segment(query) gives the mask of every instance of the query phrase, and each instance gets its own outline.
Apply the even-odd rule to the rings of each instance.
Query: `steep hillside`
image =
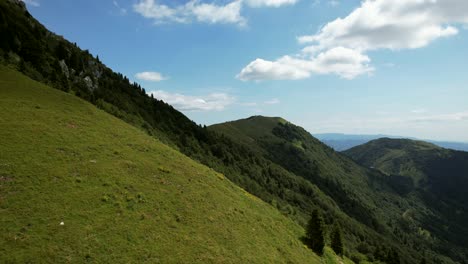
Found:
[[[303,230],[272,207],[234,185],[222,175],[193,161],[137,129],[101,111],[72,95],[51,89],[9,69],[0,66],[0,181],[0,263],[51,262],[88,262],[108,263],[112,262],[193,263],[320,263],[320,259],[300,242]]]
[[[451,244],[452,238],[442,240],[437,236],[428,238],[424,220],[433,223],[434,217],[417,196],[401,199],[383,173],[359,166],[315,140],[310,139],[308,133],[280,119],[272,121],[265,119],[258,137],[240,134],[235,138],[198,125],[167,104],[148,95],[140,85],[130,82],[128,78],[108,68],[94,55],[48,30],[32,17],[18,0],[0,0],[0,63],[9,65],[36,80],[79,97],[122,120],[199,162],[223,174],[234,183],[277,208],[282,214],[304,225],[313,209],[322,209],[327,224],[340,223],[345,234],[345,254],[357,261],[361,259],[388,261],[388,256],[396,252],[400,254],[402,263],[416,263],[425,255],[430,263],[454,263],[445,256],[460,260],[466,260],[466,254],[455,245]],[[265,146],[254,144],[262,134],[268,136],[274,128],[279,133],[274,140],[275,144]],[[445,225],[444,218],[437,214],[438,227]],[[231,256],[219,249],[216,256]],[[207,196],[206,200],[220,206],[215,200]],[[187,228],[188,234],[182,240],[193,237]],[[90,164],[101,164],[90,158]],[[164,165],[157,171],[166,172]],[[241,140],[252,140],[249,145]],[[122,202],[127,200],[126,195],[121,197]],[[108,194],[102,200],[110,200]],[[240,239],[240,243],[251,243]],[[301,148],[310,150],[301,152]],[[218,259],[213,262],[225,262]],[[277,128],[279,122],[283,125]]]
[[[368,181],[370,172],[354,163],[345,157],[337,153],[313,137],[305,130],[281,119],[258,116],[248,118],[209,127],[240,143],[251,141],[250,146],[263,156],[292,172],[318,185],[318,187],[335,200],[345,212],[370,226],[378,228],[372,220],[376,217],[374,208],[378,207],[373,199],[366,199],[365,195],[373,195]]]
[[[343,211],[366,226],[370,227],[385,237],[407,247],[401,250],[410,254],[416,254],[410,249],[419,250],[428,247],[430,243],[441,254],[450,251],[449,256],[463,260],[466,253],[466,242],[462,235],[457,235],[455,230],[460,230],[460,220],[465,218],[461,213],[455,222],[446,210],[455,208],[453,204],[443,208],[434,208],[429,200],[430,192],[416,192],[411,189],[402,193],[401,185],[395,184],[394,180],[376,170],[368,169],[358,165],[343,155],[334,151],[313,137],[305,130],[282,119],[256,116],[245,119],[215,125],[209,128],[224,135],[241,144],[248,144],[250,148],[271,161],[315,184],[335,201]],[[446,225],[453,226],[453,231],[442,231]],[[405,261],[409,260],[409,255],[405,255]]]
[[[249,148],[235,142],[230,139],[196,124],[166,103],[147,95],[144,89],[121,74],[115,73],[87,51],[81,50],[76,43],[72,43],[49,31],[31,16],[17,0],[0,1],[0,34],[6,37],[0,48],[0,61],[15,67],[31,78],[76,95],[88,101],[105,111],[144,131],[190,157],[223,174],[232,181],[254,195],[271,204],[284,214],[304,226],[313,210],[319,208],[328,214],[328,224],[339,218],[344,224],[352,226],[346,230],[352,237],[350,252],[352,253],[362,237],[374,237],[373,241],[383,241],[380,237],[366,228],[356,228],[356,221],[343,214],[332,199],[323,194],[316,186],[256,153]]]

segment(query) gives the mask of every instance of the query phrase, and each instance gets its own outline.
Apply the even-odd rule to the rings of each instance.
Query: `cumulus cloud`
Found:
[[[269,61],[258,58],[250,63],[245,67],[241,71],[236,77],[241,80],[246,81],[252,80],[256,81],[265,80],[295,80],[307,78],[310,76],[311,67],[312,65],[310,61],[308,61],[290,57],[291,56],[285,56],[275,61]]]
[[[170,6],[165,4],[157,3],[156,0],[139,0],[133,7],[134,11],[146,18],[152,19],[156,24],[167,23],[190,23],[194,21],[212,24],[235,24],[239,26],[245,26],[247,23],[247,19],[241,15],[242,8],[246,6],[254,8],[265,7],[279,7],[285,5],[292,5],[300,0],[233,0],[223,5],[219,5],[212,1],[208,3],[200,0],[191,0],[184,4],[174,5]]]
[[[350,49],[342,47],[336,47],[321,53],[316,56],[312,61],[313,67],[312,72],[319,74],[335,74],[343,78],[348,79],[352,79],[359,75],[372,72],[375,69],[369,65],[370,61],[371,61],[369,57],[355,50]]]
[[[344,18],[339,18],[325,25],[317,34],[298,37],[299,43],[311,43],[320,49],[326,49],[332,47],[341,46],[361,50],[389,49],[393,50],[421,48],[440,38],[452,36],[458,33],[458,29],[453,24],[468,23],[468,0],[447,0],[443,1],[427,0],[408,0],[404,1],[376,0],[366,0],[350,14]]]
[[[169,79],[168,78],[168,77],[163,76],[161,73],[157,72],[140,72],[142,73],[137,73],[135,76],[137,79],[147,81],[158,82]]]
[[[296,57],[285,56],[275,61],[270,61],[259,58],[249,64],[241,70],[237,77],[242,80],[294,80],[307,78],[314,74],[335,74],[343,78],[352,79],[360,75],[372,72],[374,68],[370,65],[371,60],[365,53],[369,51],[383,49],[397,50],[423,48],[435,40],[452,36],[459,33],[459,27],[468,25],[468,0],[364,0],[361,5],[345,17],[336,19],[328,23],[315,34],[298,37],[298,43],[306,45]]]
[[[243,27],[246,23],[246,20],[240,13],[242,6],[242,0],[236,0],[224,5],[220,5],[203,3],[198,0],[192,0],[183,5],[171,7],[167,5],[155,3],[155,0],[143,0],[133,5],[133,10],[146,18],[153,19],[156,24],[173,22],[178,23],[189,23],[195,20],[195,21],[215,24],[213,23],[236,24]]]
[[[369,57],[351,49],[341,47],[337,47],[326,51],[308,59],[297,58],[285,56],[275,61],[268,61],[261,59],[257,59],[252,62],[242,69],[240,73],[236,76],[239,80],[247,81],[278,80],[296,80],[308,78],[313,74],[335,74],[346,79],[352,79],[359,75],[366,73],[371,73],[374,69],[369,65],[370,61]]]
[[[218,23],[224,23],[237,24],[243,27],[246,23],[246,19],[240,15],[240,13],[242,6],[242,1],[234,1],[224,6],[218,6],[213,4],[209,4],[203,3],[198,4],[194,0],[188,4],[189,6],[189,11],[195,16],[197,20],[201,22],[205,22],[213,24]]]
[[[190,96],[177,93],[171,93],[161,90],[149,92],[156,98],[162,100],[167,103],[171,105],[177,109],[183,111],[219,111],[223,110],[228,106],[235,102],[235,98],[227,94],[223,93],[215,93],[209,94],[205,96]]]
[[[292,5],[298,2],[298,0],[246,0],[247,5],[251,6],[252,7],[279,7],[285,5]]]

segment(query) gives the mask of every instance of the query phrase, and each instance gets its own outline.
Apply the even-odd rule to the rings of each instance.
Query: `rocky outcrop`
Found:
[[[67,77],[67,80],[70,76],[70,75],[68,67],[65,62],[66,61],[62,60],[58,62],[60,63],[59,64],[63,74]]]
[[[93,84],[93,82],[91,78],[92,77],[86,76],[87,77],[83,78],[83,80],[87,88],[92,91],[92,90],[96,89],[95,88]]]

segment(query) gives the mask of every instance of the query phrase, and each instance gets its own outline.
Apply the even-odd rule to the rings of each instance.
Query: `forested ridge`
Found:
[[[101,109],[143,130],[193,159],[218,171],[249,192],[274,206],[284,214],[305,226],[314,210],[321,210],[327,227],[338,225],[343,229],[345,250],[344,254],[356,261],[380,261],[390,263],[416,263],[423,259],[430,263],[466,263],[468,259],[466,245],[455,241],[453,237],[427,235],[427,226],[447,223],[446,216],[437,211],[436,222],[429,220],[433,212],[426,205],[423,192],[399,193],[399,187],[381,172],[368,169],[337,153],[316,140],[301,128],[280,119],[252,119],[256,123],[269,125],[256,127],[265,134],[259,135],[246,134],[246,128],[239,127],[235,130],[227,126],[228,132],[198,125],[168,104],[150,96],[139,84],[130,82],[126,76],[114,72],[100,61],[98,57],[46,29],[30,15],[22,3],[14,0],[1,0],[0,5],[0,30],[2,38],[0,42],[0,59],[2,63],[16,68],[31,78],[89,101]],[[242,140],[254,139],[255,144],[247,145]],[[327,230],[327,241],[332,232]]]

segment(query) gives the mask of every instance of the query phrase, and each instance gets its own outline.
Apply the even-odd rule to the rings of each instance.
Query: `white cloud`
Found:
[[[190,4],[190,10],[195,16],[197,20],[201,22],[205,22],[213,24],[218,23],[224,23],[237,24],[243,27],[246,23],[246,19],[241,16],[240,13],[242,6],[242,1],[234,1],[224,6],[219,6],[211,4],[202,3],[198,4],[193,0]]]
[[[313,60],[313,72],[320,74],[335,74],[343,78],[348,79],[352,79],[359,75],[373,72],[374,70],[370,65],[369,67],[370,59],[368,56],[364,55],[357,51],[350,49],[342,47],[337,47],[319,54]]]
[[[236,77],[241,80],[246,81],[277,80],[295,80],[308,78],[313,74],[335,74],[346,79],[352,79],[359,75],[367,73],[371,73],[374,69],[369,65],[370,61],[369,57],[354,50],[341,47],[337,47],[321,53],[316,56],[309,59],[295,58],[289,56],[285,56],[275,61],[268,61],[261,59],[257,59],[252,62],[242,69]]]
[[[158,82],[169,79],[168,78],[168,77],[163,76],[161,73],[157,72],[140,72],[142,73],[137,73],[135,76],[137,79],[147,81]]]
[[[363,51],[381,49],[389,49],[393,50],[421,48],[440,38],[452,36],[459,32],[455,25],[461,23],[468,23],[468,0],[447,0],[443,1],[431,0],[364,0],[360,7],[344,18],[339,18],[325,25],[317,34],[298,37],[299,43],[311,43],[318,49],[326,49],[338,46],[342,46]]]
[[[212,23],[236,24],[242,26],[246,25],[246,20],[240,13],[242,6],[242,0],[236,0],[224,5],[220,5],[203,3],[198,0],[192,0],[183,5],[172,7],[162,4],[155,3],[155,0],[141,0],[133,6],[134,11],[146,18],[153,19],[156,24],[172,22],[179,23],[189,23],[195,20],[199,22]]]
[[[468,120],[468,112],[459,112],[455,113],[443,114],[436,115],[432,115],[420,116],[413,118],[409,119],[410,122],[453,122],[464,121]]]
[[[252,7],[279,7],[285,5],[293,5],[299,1],[297,0],[245,0],[247,4],[248,5]]]
[[[194,21],[212,24],[235,24],[242,27],[247,25],[247,19],[241,15],[242,8],[246,6],[254,8],[265,7],[280,7],[286,5],[293,5],[300,0],[231,0],[223,5],[216,4],[216,0],[209,3],[204,2],[201,0],[191,0],[184,4],[174,5],[169,5],[157,3],[156,0],[139,0],[133,7],[134,11],[146,18],[152,19],[156,24],[167,23],[190,23]]]
[[[273,99],[265,101],[264,104],[269,105],[279,104],[280,102],[280,100],[276,98],[273,98]]]
[[[192,96],[184,95],[176,93],[171,93],[161,90],[149,92],[156,98],[162,100],[171,105],[177,109],[183,111],[219,111],[223,110],[228,106],[235,102],[235,98],[227,94],[223,93],[214,93],[204,96]]]
[[[241,80],[245,81],[249,81],[253,80],[255,81],[266,80],[295,80],[307,78],[310,76],[310,70],[312,66],[311,62],[305,60],[293,58],[289,56],[285,56],[275,61],[269,61],[261,59],[257,59],[253,61],[241,70],[241,71],[236,77]]]
[[[284,56],[275,61],[271,61],[259,58],[245,66],[236,77],[242,80],[295,80],[307,78],[314,74],[335,74],[346,79],[352,79],[362,74],[371,73],[375,69],[370,65],[371,59],[366,55],[367,51],[382,49],[398,50],[403,49],[414,49],[424,47],[438,39],[452,36],[458,34],[460,25],[468,25],[468,0],[364,0],[361,5],[344,18],[339,18],[326,24],[317,34],[301,36],[297,38],[300,44],[307,44],[296,57]],[[331,4],[338,1],[330,1],[327,3]]]
[[[34,6],[35,7],[39,7],[40,5],[39,1],[35,0],[20,0],[22,1],[28,5]]]

